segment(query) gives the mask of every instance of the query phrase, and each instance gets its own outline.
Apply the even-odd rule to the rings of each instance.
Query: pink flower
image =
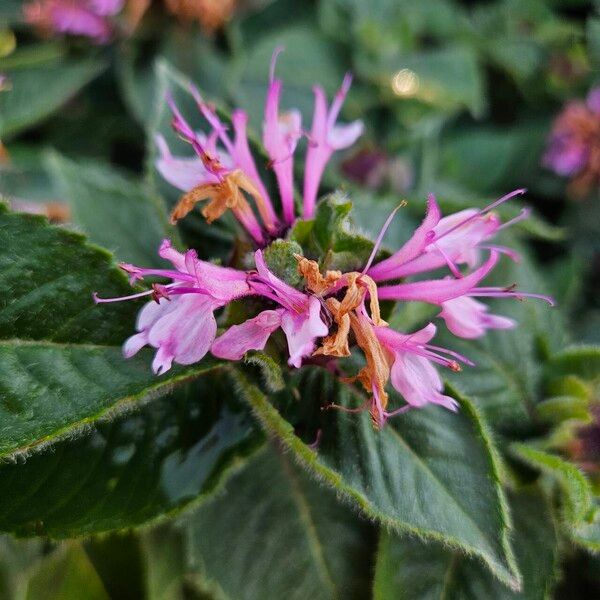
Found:
[[[263,349],[269,336],[277,328],[282,327],[287,339],[289,354],[288,364],[300,368],[303,358],[312,354],[315,348],[317,338],[327,335],[328,329],[321,316],[321,303],[317,297],[298,291],[275,276],[268,268],[260,250],[256,250],[255,255],[257,275],[249,280],[252,288],[255,292],[278,303],[282,308],[272,311],[265,311],[241,325],[232,327],[218,339],[212,351],[216,356],[237,360],[249,349]]]
[[[447,265],[455,275],[459,275],[458,266],[465,264],[470,267],[476,266],[480,260],[481,250],[493,249],[507,254],[516,260],[519,256],[509,249],[497,246],[483,245],[502,229],[528,216],[528,209],[523,210],[520,216],[507,223],[503,224],[498,216],[491,211],[500,204],[518,195],[523,194],[525,190],[519,189],[503,197],[481,210],[467,209],[442,218],[441,212],[433,195],[428,197],[426,218],[406,244],[389,258],[368,269],[369,275],[377,281],[396,279],[436,269]]]
[[[569,191],[575,196],[584,196],[600,183],[600,88],[596,87],[590,91],[586,100],[573,100],[568,102],[555,121],[548,139],[547,149],[542,159],[542,164],[561,176],[570,178]]]
[[[281,219],[276,213],[273,202],[260,176],[248,142],[247,127],[248,117],[245,111],[238,109],[232,113],[233,138],[211,106],[206,103],[194,87],[190,91],[210,129],[207,135],[192,130],[177,108],[171,97],[167,99],[173,115],[173,126],[179,135],[192,146],[198,157],[194,159],[184,159],[172,156],[163,137],[157,137],[160,156],[156,162],[157,169],[166,180],[186,193],[173,213],[173,220],[183,218],[199,201],[210,200],[210,205],[202,210],[208,221],[218,218],[226,209],[231,209],[242,225],[258,245],[264,245],[268,239],[277,236],[294,222],[296,215],[294,199],[294,154],[302,134],[300,111],[280,112],[281,81],[274,76],[276,58],[281,51],[278,47],[273,56],[266,99],[263,127],[263,143],[277,179],[282,212]],[[324,169],[334,151],[350,146],[362,132],[363,126],[360,120],[345,126],[335,124],[352,79],[347,76],[329,111],[322,88],[315,87],[315,110],[306,159],[303,218],[312,218],[319,186]],[[253,210],[245,198],[250,197],[255,205]]]
[[[363,122],[358,120],[348,124],[340,125],[336,124],[338,116],[352,81],[352,76],[347,74],[328,111],[325,91],[319,86],[314,86],[315,101],[312,126],[306,160],[304,183],[304,197],[303,218],[308,219],[313,218],[319,186],[324,170],[334,151],[349,147],[362,135],[364,127]]]
[[[95,42],[101,44],[108,42],[114,32],[114,25],[111,18],[122,10],[124,0],[38,0],[24,5],[23,9],[25,20],[30,24],[38,27],[46,33],[79,35],[91,38]]]
[[[231,360],[240,360],[247,351],[263,349],[271,333],[281,326],[287,338],[290,365],[300,367],[303,359],[314,351],[316,339],[327,334],[328,329],[321,317],[321,304],[315,296],[302,293],[279,279],[268,269],[260,251],[255,252],[256,272],[246,272],[218,266],[198,259],[194,249],[183,254],[174,249],[169,241],[164,240],[159,250],[159,255],[173,264],[174,269],[148,269],[121,263],[121,268],[129,275],[132,285],[148,276],[170,278],[171,283],[164,285],[154,283],[151,290],[125,297],[104,299],[93,296],[97,303],[115,302],[151,296],[154,300],[146,304],[139,313],[136,326],[137,332],[124,343],[123,351],[126,358],[130,358],[147,344],[157,349],[152,366],[156,374],[162,374],[169,370],[174,362],[186,365],[199,362],[210,349],[215,356]],[[218,326],[213,312],[234,300],[251,295],[256,295],[277,303],[281,308],[265,310],[242,324],[233,326],[215,340]]]
[[[443,384],[438,373],[430,362],[435,361],[454,370],[459,370],[458,362],[443,357],[440,352],[450,352],[428,344],[436,332],[436,327],[431,323],[422,329],[410,335],[401,334],[387,327],[376,327],[375,331],[378,338],[384,347],[393,357],[390,378],[392,385],[403,397],[408,404],[413,407],[422,407],[429,403],[438,404],[453,411],[457,410],[458,405],[454,399],[441,393],[443,389]],[[459,357],[464,362],[469,362],[465,357]],[[393,416],[393,412],[384,416]]]
[[[169,241],[164,240],[158,254],[172,263],[175,269],[145,269],[126,264],[120,265],[130,276],[132,283],[149,276],[157,276],[171,279],[172,283],[165,285],[154,284],[152,290],[126,297],[106,299],[95,298],[96,302],[101,303],[133,299],[151,295],[155,301],[147,303],[139,313],[136,327],[138,331],[125,342],[123,350],[126,359],[132,356],[147,344],[157,349],[152,367],[155,373],[162,374],[169,370],[174,362],[186,365],[200,361],[208,351],[216,335],[217,325],[213,312],[233,300],[252,293],[245,272],[217,266],[198,259],[194,249],[181,254],[172,247]]]

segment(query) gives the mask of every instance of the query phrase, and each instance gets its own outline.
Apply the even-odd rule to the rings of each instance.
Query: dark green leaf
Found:
[[[212,376],[144,406],[141,410],[95,426],[82,437],[56,442],[50,451],[33,454],[24,462],[0,464],[0,514],[0,530],[16,532],[22,535],[48,535],[55,538],[78,536],[132,526],[180,509],[214,490],[226,472],[235,466],[261,442],[262,438],[248,412],[235,401],[231,384],[223,377]]]
[[[83,165],[71,161],[56,154],[51,154],[48,161],[55,185],[62,199],[68,202],[71,208],[73,221],[94,242],[114,252],[115,256],[123,261],[146,266],[167,266],[165,262],[157,256],[158,248],[164,238],[177,236],[176,230],[168,225],[166,210],[161,200],[138,183],[107,167],[96,165]]]
[[[176,382],[184,382],[215,367],[217,363],[208,358],[196,366],[172,369],[166,377],[156,378],[150,370],[150,352],[143,352],[130,361],[124,361],[119,345],[134,331],[135,314],[140,304],[128,303],[94,306],[91,293],[97,290],[108,296],[119,296],[132,292],[124,276],[115,269],[107,252],[87,244],[81,236],[49,225],[42,218],[9,213],[0,205],[0,289],[6,290],[0,297],[0,380],[1,399],[0,455],[26,451],[82,429],[87,423],[147,399],[167,393]]]
[[[581,471],[573,464],[559,457],[523,444],[512,444],[511,449],[516,456],[530,466],[547,475],[557,482],[563,493],[563,515],[569,525],[575,526],[589,519],[593,511],[593,496],[590,484]]]
[[[315,370],[299,388],[303,402],[299,403],[283,397],[277,402],[283,412],[312,411],[314,424],[303,434],[312,441],[320,428],[322,435],[317,453],[296,435],[292,426],[259,390],[238,374],[240,389],[268,432],[280,439],[303,465],[353,505],[372,518],[397,531],[414,533],[425,538],[438,540],[477,555],[503,580],[513,583],[518,579],[508,541],[508,528],[503,495],[499,485],[498,460],[487,431],[474,407],[463,399],[460,413],[455,414],[438,407],[415,410],[390,421],[381,432],[374,431],[367,414],[346,414],[340,411],[321,411],[322,407],[333,402],[345,406],[360,404],[362,399],[353,398],[347,385],[336,382]]]
[[[511,494],[511,505],[514,521],[514,541],[517,558],[523,575],[522,591],[512,591],[497,580],[475,560],[458,552],[453,552],[440,545],[424,543],[416,539],[404,538],[384,532],[381,537],[376,566],[374,589],[374,600],[392,600],[398,598],[425,600],[443,598],[449,600],[512,599],[545,600],[550,598],[556,579],[558,540],[551,509],[540,490],[534,488]]]
[[[103,63],[91,60],[74,62],[62,61],[51,61],[46,64],[7,71],[11,84],[11,89],[0,94],[0,137],[4,140],[44,119],[72,97],[84,86],[103,71],[105,67]]]
[[[291,457],[269,445],[256,455],[242,471],[232,477],[227,484],[226,493],[216,496],[183,521],[187,542],[187,553],[194,571],[205,577],[209,589],[216,591],[219,597],[240,600],[271,598],[305,599],[366,598],[368,593],[372,532],[367,524],[338,502],[333,492],[320,487],[292,463]]]

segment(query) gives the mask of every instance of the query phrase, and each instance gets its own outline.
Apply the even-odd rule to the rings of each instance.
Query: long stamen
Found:
[[[436,238],[435,241],[439,241],[439,240],[460,228],[475,219],[484,215],[503,203],[518,195],[522,195],[527,192],[525,188],[520,188],[504,196],[485,207],[479,210],[475,213],[449,229]]]
[[[526,207],[521,210],[519,215],[508,221],[500,226],[497,230],[502,230],[519,222],[528,218],[531,214],[531,208]]]
[[[476,364],[465,356],[461,354],[451,350],[445,348],[430,344],[426,344],[425,347],[434,351],[447,354],[451,356],[472,367],[476,366]]]
[[[372,251],[366,264],[361,273],[363,276],[371,266],[379,249],[385,235],[395,215],[399,209],[405,207],[408,203],[403,199],[399,204],[399,205],[395,207],[387,218],[380,231],[377,237]]]
[[[108,298],[102,298],[98,297],[97,292],[93,292],[92,296],[95,304],[104,303],[108,303],[132,300],[144,297],[155,294],[155,290],[149,290],[147,291],[122,297]]]
[[[556,304],[553,298],[547,295],[516,291],[512,291],[501,288],[475,288],[470,292],[465,295],[472,297],[513,297],[517,299],[531,298],[543,300],[551,306],[555,306]]]

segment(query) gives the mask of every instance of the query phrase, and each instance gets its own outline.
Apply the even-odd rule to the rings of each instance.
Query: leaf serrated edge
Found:
[[[522,584],[522,577],[517,567],[516,562],[508,541],[508,529],[510,521],[506,500],[499,485],[497,452],[490,447],[490,438],[485,428],[479,427],[480,434],[490,453],[490,457],[502,516],[506,526],[502,534],[501,542],[506,554],[508,569],[491,557],[472,548],[464,546],[460,540],[433,532],[425,531],[390,518],[374,509],[365,497],[343,483],[342,477],[334,471],[318,463],[317,454],[295,436],[293,428],[268,401],[264,394],[249,382],[246,377],[234,368],[228,367],[229,371],[241,396],[247,401],[268,435],[276,435],[287,449],[293,452],[295,459],[321,481],[332,487],[345,502],[359,509],[366,517],[379,523],[392,531],[411,534],[425,540],[431,539],[460,550],[469,555],[478,556],[498,579],[514,590],[519,590]],[[461,403],[469,408],[469,413],[473,418],[479,416],[469,401],[460,396]]]
[[[12,462],[25,459],[33,453],[42,451],[55,443],[80,436],[96,423],[103,423],[133,411],[151,401],[167,394],[177,386],[182,385],[212,371],[223,368],[224,364],[217,364],[189,369],[168,379],[157,379],[152,383],[139,392],[121,398],[111,405],[74,423],[63,427],[32,442],[10,449],[0,450],[0,462]],[[55,344],[42,341],[20,341],[19,345],[34,347],[68,347],[68,345]],[[105,346],[88,346],[87,349],[110,349],[115,347]],[[10,345],[0,340],[0,347]],[[72,346],[78,348],[77,344]]]

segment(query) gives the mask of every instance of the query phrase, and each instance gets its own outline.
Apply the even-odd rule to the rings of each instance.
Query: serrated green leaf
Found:
[[[366,598],[369,583],[372,530],[346,507],[339,504],[333,492],[320,487],[294,465],[289,455],[268,445],[253,457],[242,471],[232,477],[227,484],[227,492],[204,504],[182,522],[187,541],[187,555],[192,570],[205,578],[209,589],[222,599],[248,600],[268,598],[313,599]]]
[[[282,369],[280,365],[272,358],[265,353],[256,351],[258,352],[248,352],[243,361],[247,364],[259,366],[263,378],[264,384],[268,391],[273,392],[277,392],[282,391],[285,386]]]
[[[577,377],[589,382],[597,382],[600,377],[600,346],[584,345],[586,346],[574,346],[568,347],[553,356],[549,362],[547,368],[547,377],[551,380],[567,376],[572,376]]]
[[[262,441],[262,436],[245,408],[235,401],[231,385],[225,377],[215,376],[195,382],[145,406],[140,410],[94,426],[78,438],[59,441],[48,451],[34,454],[26,460],[0,464],[0,500],[0,530],[27,535],[46,535],[56,538],[72,537],[134,526],[179,510],[211,492],[220,484],[225,473],[243,461]]]
[[[478,556],[503,580],[514,583],[518,578],[508,541],[508,522],[503,495],[499,485],[498,459],[486,429],[472,404],[462,399],[460,412],[455,414],[438,407],[415,410],[390,421],[381,432],[374,432],[367,414],[349,415],[339,411],[321,411],[322,407],[333,402],[345,406],[360,404],[362,400],[352,398],[348,387],[314,370],[300,388],[303,402],[296,405],[283,397],[275,401],[283,414],[299,410],[312,411],[311,429],[304,434],[312,439],[320,428],[322,434],[318,452],[311,450],[294,431],[293,427],[266,397],[240,374],[236,374],[240,389],[267,431],[278,438],[310,472],[330,486],[348,502],[370,517],[393,529],[440,541]]]
[[[83,61],[51,61],[46,64],[7,71],[11,84],[11,90],[0,94],[0,138],[5,140],[51,115],[54,111],[71,98],[83,87],[102,72],[107,67],[104,63],[94,60]]]
[[[119,260],[145,266],[167,266],[157,253],[160,243],[166,237],[178,239],[176,229],[168,225],[168,218],[162,200],[138,183],[105,166],[91,164],[85,165],[73,162],[53,152],[49,157],[48,164],[56,187],[62,200],[67,201],[71,208],[73,222],[94,242],[112,251]]]
[[[514,543],[517,557],[523,576],[521,591],[513,591],[503,585],[476,561],[458,552],[453,552],[438,544],[426,544],[416,539],[404,538],[382,531],[377,558],[374,585],[374,600],[393,600],[397,598],[420,600],[443,598],[449,600],[479,600],[483,598],[504,599],[550,600],[557,577],[558,538],[551,509],[540,490],[533,488],[511,494],[511,507],[514,520]]]
[[[0,297],[0,389],[2,394],[0,437],[0,454],[5,456],[30,450],[81,430],[87,423],[142,401],[167,393],[175,383],[182,383],[215,367],[217,363],[209,358],[194,366],[174,369],[165,377],[157,378],[151,373],[149,353],[143,352],[128,362],[123,359],[119,345],[132,333],[139,304],[127,303],[95,307],[91,294],[100,290],[105,296],[119,296],[132,292],[124,276],[115,269],[109,254],[86,243],[81,236],[47,224],[43,218],[9,213],[0,205],[0,289],[7,290]]]

